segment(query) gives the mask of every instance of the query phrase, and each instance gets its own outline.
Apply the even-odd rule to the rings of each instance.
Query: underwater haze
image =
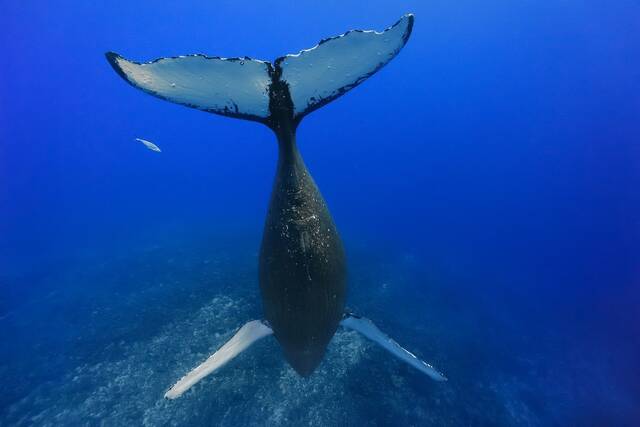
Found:
[[[286,1],[100,2],[32,0],[0,3],[0,273],[0,425],[37,426],[86,425],[368,426],[640,426],[640,24],[640,3],[631,0],[553,1]],[[104,52],[115,51],[137,62],[193,53],[269,60],[315,46],[320,40],[353,29],[385,29],[409,11],[416,16],[411,38],[395,59],[360,86],[304,118],[297,132],[298,146],[331,211],[347,250],[349,309],[371,319],[398,342],[445,373],[448,382],[435,382],[353,331],[338,328],[318,369],[303,379],[286,362],[275,338],[263,339],[176,400],[165,400],[164,393],[181,377],[227,341],[243,323],[264,317],[258,282],[258,256],[279,150],[269,128],[165,102],[126,85],[105,59]],[[136,137],[155,144],[162,152],[149,151]]]

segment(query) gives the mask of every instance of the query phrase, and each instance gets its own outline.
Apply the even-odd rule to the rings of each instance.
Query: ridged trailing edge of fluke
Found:
[[[260,339],[273,334],[279,343],[290,366],[301,376],[311,375],[323,359],[326,347],[339,326],[354,330],[368,338],[402,361],[437,381],[446,381],[444,375],[384,334],[369,320],[345,312],[346,286],[346,259],[340,236],[323,197],[305,165],[296,143],[296,129],[303,117],[356,87],[392,60],[407,43],[413,28],[414,16],[408,13],[384,31],[352,30],[338,36],[324,39],[312,48],[277,58],[272,62],[253,59],[249,57],[235,58],[214,57],[200,54],[161,58],[148,62],[131,61],[111,51],[105,55],[113,68],[127,83],[158,98],[216,114],[260,122],[270,127],[276,135],[279,147],[279,158],[259,256],[259,280],[265,319],[248,322],[222,347],[168,390],[165,397],[174,400],[199,381],[215,371]]]

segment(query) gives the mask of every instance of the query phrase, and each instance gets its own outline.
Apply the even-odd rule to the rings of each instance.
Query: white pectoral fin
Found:
[[[205,377],[220,368],[258,340],[273,333],[270,327],[262,321],[258,320],[254,320],[247,323],[241,327],[235,335],[218,350],[205,361],[182,378],[166,392],[165,398],[174,399],[179,397],[192,386]]]
[[[375,342],[396,357],[408,364],[424,373],[436,381],[446,381],[447,379],[443,374],[438,371],[431,365],[418,358],[380,330],[368,319],[351,314],[346,314],[341,322],[341,326],[357,331],[369,339]]]

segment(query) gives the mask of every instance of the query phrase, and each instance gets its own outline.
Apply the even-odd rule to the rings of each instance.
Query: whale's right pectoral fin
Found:
[[[433,366],[418,358],[413,354],[405,349],[375,326],[371,320],[346,312],[340,325],[349,329],[355,330],[376,343],[396,357],[427,375],[437,381],[446,381],[447,379],[443,374],[436,370]]]
[[[175,399],[179,397],[192,386],[205,377],[220,368],[255,342],[273,333],[272,329],[263,321],[255,320],[247,323],[241,327],[235,335],[218,350],[205,361],[182,378],[166,392],[165,398],[171,399]]]

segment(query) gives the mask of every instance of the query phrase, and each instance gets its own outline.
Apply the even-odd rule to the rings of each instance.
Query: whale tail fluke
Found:
[[[313,48],[278,58],[273,63],[249,58],[226,58],[195,55],[162,58],[143,63],[131,61],[113,52],[106,53],[107,60],[121,77],[133,86],[159,98],[205,111],[231,117],[247,119],[269,124],[275,97],[274,88],[285,84],[292,117],[298,123],[305,115],[337,98],[364,81],[395,57],[409,39],[413,25],[413,15],[408,14],[382,32],[353,30],[338,36],[323,40]]]
[[[276,59],[275,66],[283,71],[281,78],[288,85],[292,100],[295,118],[299,120],[305,115],[319,108],[344,94],[364,81],[393,59],[405,45],[412,31],[414,16],[408,13],[383,32],[355,30],[349,31],[341,35],[322,40],[314,47],[292,55],[287,55]]]

